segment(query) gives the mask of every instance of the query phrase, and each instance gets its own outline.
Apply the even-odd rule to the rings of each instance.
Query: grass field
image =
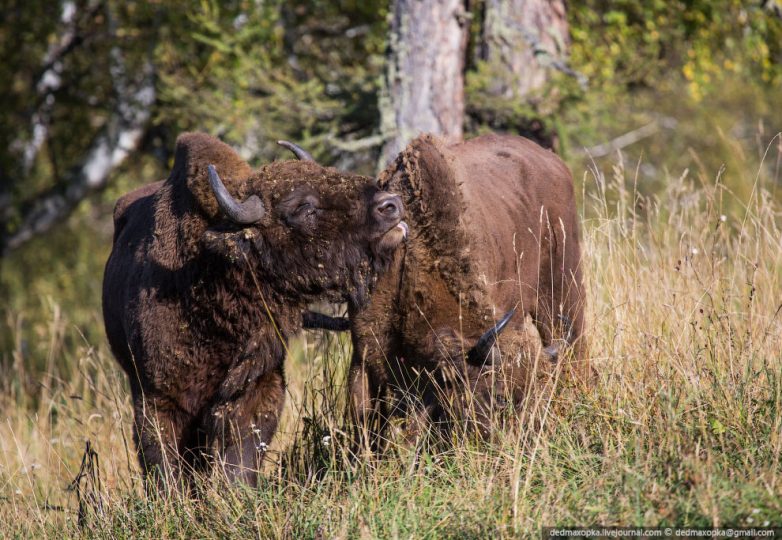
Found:
[[[584,172],[584,217],[582,226],[590,348],[599,376],[595,387],[586,393],[564,384],[551,400],[529,400],[520,422],[487,443],[457,439],[445,449],[427,446],[424,441],[396,442],[381,461],[346,461],[341,451],[342,387],[349,351],[345,339],[307,334],[296,345],[286,368],[291,388],[284,423],[274,443],[264,484],[259,490],[227,487],[218,476],[204,480],[205,497],[198,501],[178,496],[162,500],[145,498],[132,445],[130,401],[125,381],[103,341],[63,340],[65,334],[79,332],[53,301],[50,327],[38,337],[48,345],[51,376],[41,381],[40,394],[33,397],[12,389],[0,396],[0,537],[91,535],[122,538],[261,537],[311,538],[511,538],[539,536],[541,526],[586,525],[782,526],[782,208],[771,194],[780,181],[780,137],[776,137],[757,175],[748,173],[752,186],[750,199],[738,200],[718,175],[682,172],[665,177],[666,191],[653,199],[637,195],[637,167],[617,164],[611,173]],[[23,371],[23,345],[20,339],[9,369]],[[79,476],[87,440],[94,452]],[[55,367],[63,362],[74,367],[66,372]]]

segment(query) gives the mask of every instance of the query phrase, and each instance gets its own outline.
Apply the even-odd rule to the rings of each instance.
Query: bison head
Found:
[[[229,149],[231,159],[225,159],[226,148],[221,148],[222,154],[210,160],[210,152],[201,152],[197,160],[206,163],[206,179],[191,188],[202,208],[210,216],[208,228],[204,234],[206,248],[238,264],[248,263],[259,279],[269,284],[280,293],[306,301],[322,299],[363,303],[374,276],[387,265],[394,250],[407,235],[407,225],[402,221],[404,210],[400,197],[379,189],[371,178],[319,166],[302,150],[290,143],[280,143],[294,150],[301,160],[273,162],[254,171],[237,166],[238,157]]]

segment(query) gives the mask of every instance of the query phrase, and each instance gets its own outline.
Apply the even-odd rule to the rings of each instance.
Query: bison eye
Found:
[[[311,201],[306,201],[302,203],[295,209],[294,214],[297,216],[307,216],[311,215],[315,213],[316,209],[315,205]]]
[[[291,228],[308,233],[313,231],[316,225],[317,217],[321,210],[319,198],[311,194],[307,194],[303,196],[293,196],[289,199],[283,202],[280,211],[284,220]]]

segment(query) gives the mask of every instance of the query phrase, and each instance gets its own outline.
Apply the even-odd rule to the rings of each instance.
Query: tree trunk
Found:
[[[550,74],[550,68],[560,69],[569,44],[568,29],[564,0],[485,0],[485,12],[482,45],[479,51],[480,59],[488,62],[494,75],[489,92],[496,97],[526,100],[546,83]]]
[[[381,168],[398,154],[410,140],[421,133],[436,133],[455,141],[461,139],[464,110],[464,79],[465,57],[469,26],[469,20],[464,0],[396,0],[393,5],[389,42],[389,53],[384,93],[381,99],[381,132],[388,137],[381,152],[380,163]]]

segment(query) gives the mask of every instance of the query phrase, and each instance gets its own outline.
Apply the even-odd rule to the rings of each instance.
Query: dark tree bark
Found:
[[[485,13],[480,58],[490,64],[494,78],[490,92],[496,96],[511,99],[526,99],[548,81],[552,69],[570,71],[564,61],[569,43],[568,28],[564,0],[485,0]]]
[[[381,152],[380,168],[400,152],[411,139],[423,132],[440,134],[454,140],[461,140],[464,111],[464,79],[465,57],[469,26],[469,19],[464,0],[397,0],[393,3],[389,45],[389,53],[384,94],[381,99],[381,132],[388,137]]]

